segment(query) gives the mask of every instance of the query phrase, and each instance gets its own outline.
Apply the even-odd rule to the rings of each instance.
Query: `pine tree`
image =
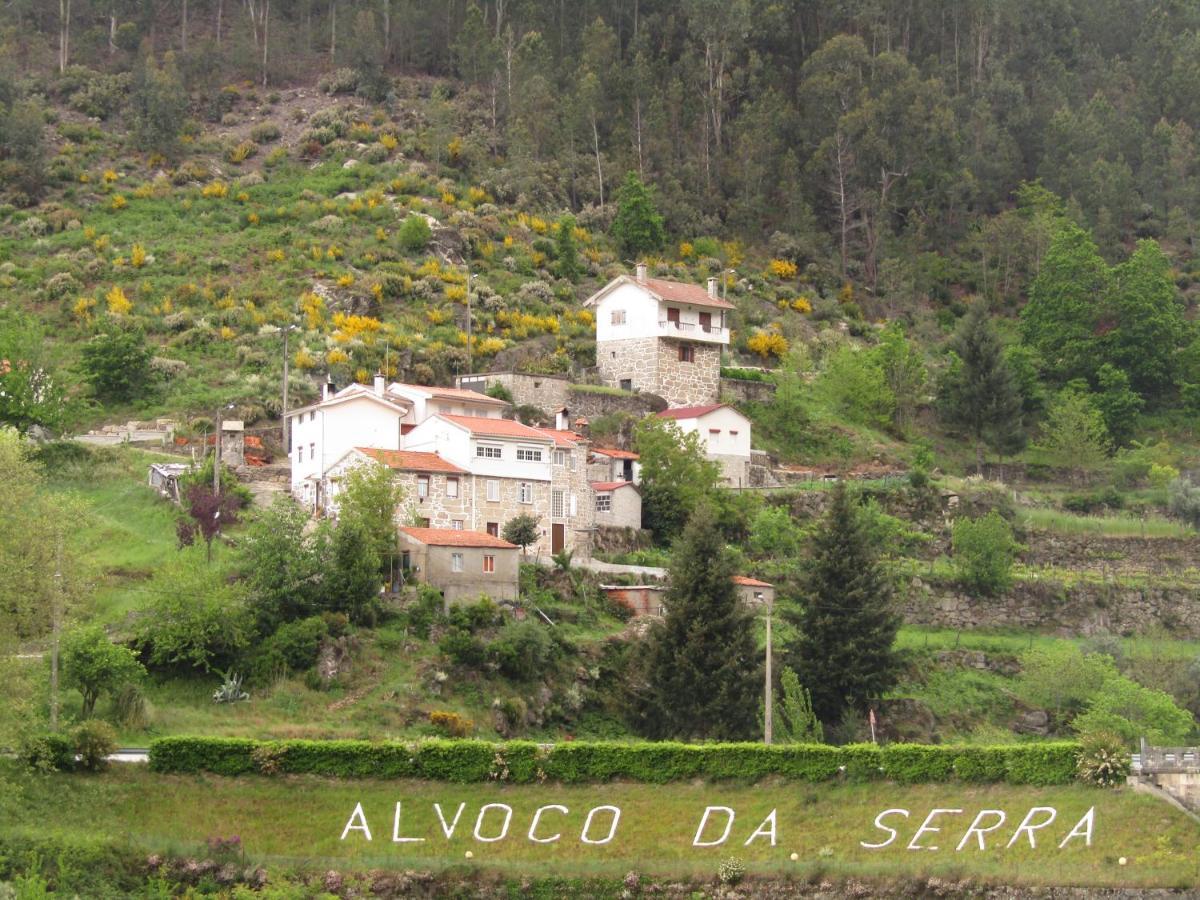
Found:
[[[967,433],[975,441],[977,468],[982,474],[984,445],[997,452],[1014,453],[1024,446],[1026,438],[1022,425],[1023,400],[1006,359],[999,339],[988,317],[986,305],[980,301],[975,303],[961,323],[951,343],[951,347],[957,358],[942,380],[938,405],[943,420]]]
[[[834,491],[831,506],[813,539],[814,553],[802,593],[803,604],[784,608],[784,618],[797,628],[798,636],[784,652],[785,662],[811,691],[812,710],[823,724],[836,724],[847,710],[858,710],[896,684],[899,662],[892,646],[901,621],[891,608],[892,588],[865,529],[862,516],[843,482]]]
[[[556,243],[556,266],[558,275],[573,282],[578,278],[581,270],[574,233],[576,226],[576,221],[573,216],[567,215],[559,219]]]
[[[792,669],[785,667],[780,678],[782,698],[776,703],[774,719],[774,740],[779,743],[824,743],[824,731],[822,725],[813,712],[810,691],[801,684],[797,675]]]
[[[635,255],[661,249],[667,239],[662,217],[655,208],[650,191],[632,171],[627,174],[624,182],[618,192],[618,210],[610,230],[626,255]]]
[[[761,700],[760,666],[751,615],[741,603],[732,580],[735,570],[734,562],[718,531],[712,509],[705,504],[694,513],[672,554],[665,620],[647,637],[646,687],[642,710],[642,728],[649,737],[734,740],[754,737]]]

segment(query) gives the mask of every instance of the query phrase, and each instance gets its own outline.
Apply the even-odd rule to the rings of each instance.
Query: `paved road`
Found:
[[[614,564],[592,559],[573,560],[572,565],[602,574],[630,574],[645,578],[666,579],[668,575],[666,568],[656,567]]]
[[[107,757],[108,761],[120,763],[149,763],[148,749],[134,748],[122,748]]]

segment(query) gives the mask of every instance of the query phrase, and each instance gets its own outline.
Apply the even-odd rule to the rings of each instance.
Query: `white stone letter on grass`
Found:
[[[1059,845],[1059,849],[1064,848],[1071,839],[1078,837],[1085,837],[1085,846],[1090,847],[1092,843],[1092,836],[1094,824],[1094,815],[1095,809],[1093,805],[1085,814],[1072,830],[1063,840]]]
[[[900,808],[893,808],[885,810],[878,814],[874,821],[875,827],[882,831],[888,832],[890,836],[882,842],[873,844],[871,843],[860,841],[860,845],[864,848],[869,849],[881,849],[890,845],[897,838],[897,830],[882,823],[884,818],[891,815],[901,815],[907,819],[911,814],[908,810]]]
[[[1056,808],[1046,807],[1033,807],[1028,812],[1006,845],[1006,849],[1012,847],[1019,839],[1022,832],[1027,833],[1031,848],[1036,849],[1035,831],[1048,826],[1055,820],[1057,813]],[[1038,812],[1049,813],[1049,817],[1040,822],[1033,822],[1034,817]]]
[[[551,843],[560,839],[562,833],[558,833],[546,838],[540,838],[535,836],[535,832],[540,822],[540,819],[544,811],[551,810],[555,810],[560,812],[565,815],[569,812],[568,808],[564,806],[555,804],[540,807],[534,812],[528,834],[529,840],[538,843]]]
[[[398,800],[395,805],[394,821],[393,826],[393,843],[409,843],[424,842],[426,838],[408,837],[402,837],[400,834],[401,813],[402,803]]]
[[[466,806],[465,802],[461,802],[451,823],[447,824],[439,802],[433,804],[435,812],[437,815],[444,834],[447,839],[451,838],[456,828],[458,822]]]
[[[1001,827],[1006,819],[1006,814],[1000,810],[985,809],[980,811],[974,819],[956,848],[956,852],[964,849],[973,834],[976,836],[980,850],[986,849],[984,835]],[[988,815],[997,817],[995,823],[987,827],[982,827],[983,818]]]
[[[477,841],[484,842],[496,842],[502,840],[507,834],[513,814],[512,808],[506,804],[498,803],[489,803],[481,807],[474,829],[474,836]],[[504,816],[503,825],[498,835],[491,837],[483,837],[480,832],[486,815],[490,809],[497,809],[504,810]]]
[[[615,835],[622,811],[616,806],[599,806],[590,810],[586,818],[581,834],[581,842],[589,844],[600,845],[610,843]],[[612,813],[612,818],[607,835],[601,839],[589,839],[589,833],[595,814],[602,811],[608,811]]]
[[[341,840],[345,840],[349,833],[356,830],[363,833],[367,841],[372,841],[372,836],[360,801],[356,806],[341,835]]]
[[[774,808],[763,822],[750,836],[745,842],[743,846],[749,846],[755,838],[765,837],[769,837],[771,847],[776,846],[777,838],[777,830],[776,811]]]
[[[719,846],[726,841],[731,831],[735,818],[735,811],[731,808],[720,806],[707,806],[705,810],[696,832],[693,842],[693,846],[702,847]],[[727,816],[724,830],[719,839],[710,841],[701,841],[710,817],[714,813],[723,813]]]
[[[935,845],[924,847],[920,846],[919,841],[923,834],[939,832],[941,829],[932,825],[933,820],[940,814],[961,814],[963,809],[935,808],[930,811],[925,820],[913,836],[908,845],[907,850],[929,850],[934,851],[939,848]]]

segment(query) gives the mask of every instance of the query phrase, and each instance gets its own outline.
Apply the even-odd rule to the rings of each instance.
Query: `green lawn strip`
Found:
[[[121,835],[150,852],[202,852],[207,837],[239,835],[249,859],[269,865],[324,865],[348,868],[441,868],[465,864],[468,850],[474,866],[535,873],[618,874],[631,868],[657,875],[712,874],[719,861],[733,854],[745,860],[753,873],[802,876],[816,868],[847,875],[889,877],[941,875],[1008,883],[1151,886],[1179,886],[1198,882],[1194,850],[1200,827],[1156,800],[1123,791],[1074,786],[1050,788],[944,785],[812,785],[773,781],[757,785],[688,783],[659,786],[626,783],[586,786],[488,784],[469,786],[413,781],[337,781],[314,778],[161,776],[130,766],[99,777],[56,776],[26,780],[7,826],[78,837],[98,833]],[[738,813],[725,845],[698,849],[691,842],[706,806],[728,806]],[[1004,809],[1010,821],[995,833],[986,851],[954,849],[972,818],[982,809]],[[1020,819],[1034,806],[1052,806],[1059,812],[1055,823],[1039,834],[1038,847],[1004,847]],[[585,845],[579,839],[589,809],[603,805],[619,806],[622,816],[612,843]],[[507,837],[491,844],[472,837],[482,804],[507,803],[514,813]],[[887,808],[909,808],[911,817],[887,820],[901,828],[895,843],[882,850],[866,850],[858,843],[887,837],[871,824],[878,813]],[[921,820],[933,807],[964,809],[938,818],[942,831],[921,841],[941,848],[934,852],[905,849]],[[1096,807],[1093,846],[1078,838],[1060,851],[1058,844],[1091,806]],[[526,839],[535,809],[550,804],[563,804],[569,812],[546,811],[537,835],[563,834],[559,841],[541,845]],[[773,808],[777,810],[778,844],[772,848],[765,837],[743,846]],[[339,839],[359,802],[374,838],[368,843],[359,829]],[[452,838],[446,839],[432,804],[437,802],[449,823],[461,802],[466,804]],[[392,843],[395,803],[402,802],[400,837],[425,837],[423,843]],[[483,836],[499,830],[504,810],[492,809],[484,820]],[[607,832],[607,819],[597,813],[593,837]]]

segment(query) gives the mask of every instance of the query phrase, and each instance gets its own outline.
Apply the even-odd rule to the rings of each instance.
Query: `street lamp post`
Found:
[[[766,640],[764,708],[764,743],[768,745],[773,744],[773,678],[772,613],[773,601],[769,598],[766,602]]]
[[[287,414],[289,402],[289,333],[297,327],[293,323],[282,328],[284,342],[283,347],[283,364],[281,412],[282,448],[286,456],[290,454],[289,429]]]

